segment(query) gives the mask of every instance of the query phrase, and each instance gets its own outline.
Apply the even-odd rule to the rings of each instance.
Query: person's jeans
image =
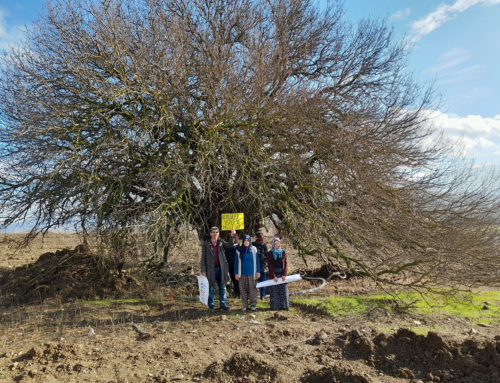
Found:
[[[261,276],[260,277],[259,282],[263,282],[267,280],[267,277],[268,273],[266,272],[261,272]],[[260,287],[260,294],[262,300],[266,294],[266,287],[262,287],[261,289]]]
[[[221,284],[221,269],[219,268],[215,268],[215,279],[218,287],[219,293],[220,307],[222,308],[226,307],[227,301],[226,288],[225,284]],[[215,295],[215,288],[210,286],[209,291],[208,305],[210,309],[214,309],[215,307],[214,299]]]

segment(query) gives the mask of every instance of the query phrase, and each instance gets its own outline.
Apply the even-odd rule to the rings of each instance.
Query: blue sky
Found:
[[[461,139],[469,157],[474,157],[477,164],[500,165],[500,0],[345,0],[346,17],[354,22],[365,17],[384,17],[393,25],[396,39],[405,39],[415,45],[410,57],[409,68],[422,80],[435,80],[438,89],[443,95],[443,106],[435,115],[435,124],[444,130],[451,139]],[[7,43],[16,44],[20,38],[23,25],[29,26],[46,0],[0,0],[0,48],[5,47]]]

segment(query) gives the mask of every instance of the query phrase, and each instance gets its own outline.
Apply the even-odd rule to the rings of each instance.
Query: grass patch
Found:
[[[466,294],[448,294],[444,294],[430,293],[423,296],[415,292],[404,292],[397,295],[396,300],[390,295],[347,296],[335,298],[309,299],[299,299],[292,302],[312,306],[333,317],[350,315],[355,316],[365,316],[369,310],[377,307],[396,312],[404,313],[409,312],[424,315],[443,315],[467,318],[476,323],[500,322],[500,292],[478,292]],[[484,310],[485,306],[489,309]]]

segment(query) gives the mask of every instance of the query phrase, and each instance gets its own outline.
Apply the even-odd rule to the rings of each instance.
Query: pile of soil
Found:
[[[391,336],[381,332],[374,337],[370,337],[357,330],[352,331],[335,340],[342,348],[343,355],[346,360],[362,360],[368,365],[388,375],[404,379],[422,379],[433,382],[447,382],[451,381],[463,383],[484,382],[500,382],[500,336],[495,336],[494,340],[471,338],[462,341],[458,341],[451,337],[447,338],[434,332],[429,332],[427,336],[419,335],[408,329],[400,329]],[[333,370],[321,371],[322,376],[326,374],[339,375],[335,367]],[[369,382],[373,381],[362,378],[361,382]]]
[[[315,269],[311,270],[309,269],[299,270],[301,275],[303,275],[307,277],[318,277],[326,279],[328,279],[332,273],[343,271],[339,265],[335,265],[328,263],[327,265],[326,263]],[[350,274],[352,273],[346,272],[346,278],[350,278],[354,275]]]
[[[224,361],[216,361],[205,370],[204,377],[218,381],[224,381],[228,379],[232,381],[236,380],[261,382],[268,381],[279,383],[284,383],[285,370],[278,364],[266,360],[258,355],[247,355],[240,352],[237,352],[228,359]]]
[[[141,283],[131,276],[127,270],[120,271],[110,268],[102,258],[89,252],[85,245],[78,245],[73,250],[67,249],[42,254],[36,262],[23,265],[13,270],[5,271],[0,274],[0,289],[3,305],[35,303],[40,303],[48,299],[58,298],[63,303],[78,300],[96,299],[106,297],[118,297],[132,288],[140,287]]]

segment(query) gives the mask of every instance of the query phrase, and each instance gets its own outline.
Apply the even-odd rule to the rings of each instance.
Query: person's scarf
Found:
[[[242,246],[238,246],[238,250],[240,257],[240,259],[243,259],[245,256],[245,254],[250,253],[252,252],[252,248],[251,239],[250,235],[244,235],[243,237]],[[249,242],[249,246],[245,246],[243,245],[246,238]]]
[[[282,258],[283,249],[281,247],[281,241],[278,239],[280,238],[274,238],[272,242],[272,246],[273,256],[275,260],[279,257],[280,258]],[[278,242],[280,245],[279,249],[276,249],[275,246],[275,242]]]

